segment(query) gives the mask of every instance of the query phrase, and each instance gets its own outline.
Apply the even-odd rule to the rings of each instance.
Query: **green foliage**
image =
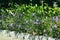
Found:
[[[0,9],[0,15],[1,19],[0,20],[0,25],[1,23],[3,24],[1,25],[0,26],[0,29],[15,30],[16,31],[29,33],[33,34],[34,31],[35,33],[36,31],[37,35],[42,35],[54,37],[60,38],[60,8],[56,6],[55,6],[52,8],[50,7],[46,4],[43,5],[43,3],[41,6],[37,6],[37,4],[35,4],[35,6],[28,5],[24,5],[24,4],[20,6],[18,5],[15,6],[15,10],[14,8],[4,9],[5,8]],[[45,5],[45,6],[44,7],[44,5]]]
[[[60,0],[0,0],[0,7],[7,7],[7,8],[12,6],[16,4],[22,5],[23,4],[28,4],[26,5],[32,4],[33,5],[37,4],[39,7],[41,5],[41,1],[43,1],[43,2],[48,4],[49,6],[53,6],[53,3],[56,2],[57,2],[57,3],[60,7]]]

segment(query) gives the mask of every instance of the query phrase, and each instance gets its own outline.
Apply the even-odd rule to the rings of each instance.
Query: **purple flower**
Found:
[[[34,23],[35,24],[39,24],[39,20],[37,18]]]
[[[9,26],[12,27],[13,27],[13,26],[12,22]]]
[[[39,23],[35,21],[34,24],[39,24]]]
[[[53,28],[57,28],[57,25],[55,24],[51,27]]]
[[[55,21],[58,21],[58,16],[56,16]]]
[[[55,20],[53,16],[52,20],[54,21]]]
[[[43,31],[44,32],[46,32],[45,28]]]
[[[54,21],[58,21],[58,16],[54,17],[51,19]]]

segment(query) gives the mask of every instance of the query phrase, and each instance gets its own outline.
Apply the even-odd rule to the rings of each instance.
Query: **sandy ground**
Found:
[[[19,40],[14,38],[8,37],[6,37],[0,36],[0,40]]]
[[[0,40],[19,40],[21,39],[11,38],[13,37],[8,37],[0,36]]]

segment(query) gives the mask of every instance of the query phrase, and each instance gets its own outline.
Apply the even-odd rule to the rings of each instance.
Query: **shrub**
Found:
[[[41,4],[41,2],[42,0],[4,0],[0,0],[0,7],[6,7],[6,8],[14,6],[14,4],[19,4],[20,5],[25,4],[29,5],[31,3],[33,5],[37,4],[39,7]],[[60,1],[58,0],[43,0],[44,1],[45,4],[46,2],[49,6],[53,6],[53,3],[56,2],[57,2],[57,4],[60,8],[59,4],[60,6]]]
[[[36,33],[38,35],[42,35],[49,36],[53,37],[60,38],[60,8],[56,6],[52,7],[54,8],[49,7],[45,2],[44,6],[43,3],[41,6],[37,6],[37,4],[34,6],[28,5],[28,6],[23,4],[23,5],[20,6],[18,5],[15,6],[15,10],[14,8],[7,8],[9,9],[2,8],[0,11],[0,15],[2,19],[1,18],[2,26],[1,24],[0,29],[13,30],[21,32],[29,33],[33,34]]]

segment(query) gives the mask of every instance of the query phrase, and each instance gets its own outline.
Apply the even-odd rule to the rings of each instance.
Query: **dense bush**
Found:
[[[20,5],[16,5],[14,6],[16,7],[7,9],[3,8],[0,8],[0,29],[14,30],[16,31],[29,33],[34,34],[34,33],[38,35],[42,35],[49,36],[53,37],[60,38],[60,8],[56,6],[53,6],[53,8],[49,7],[46,3],[43,5],[43,2],[41,6],[37,6],[37,3],[35,6],[27,5],[29,6],[22,4],[24,5],[18,6]]]
[[[31,3],[33,5],[37,4],[39,7],[41,4],[41,2],[42,0],[4,0],[0,0],[0,7],[10,7],[14,5],[15,4],[19,4],[20,5],[25,4],[29,5]],[[57,2],[58,6],[60,6],[60,1],[58,0],[43,0],[44,1],[44,3],[46,3],[50,6],[52,6],[54,2]]]

